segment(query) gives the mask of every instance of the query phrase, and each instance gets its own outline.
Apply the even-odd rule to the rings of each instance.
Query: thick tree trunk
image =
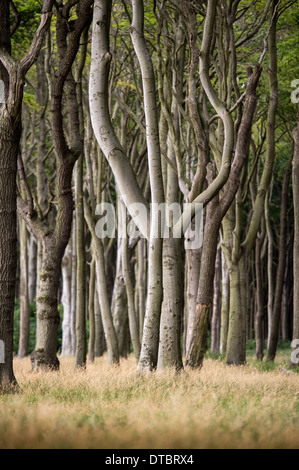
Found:
[[[213,297],[213,284],[215,269],[215,262],[217,250],[218,235],[221,222],[221,215],[216,213],[218,198],[215,198],[207,207],[206,220],[204,230],[204,237],[202,249],[201,266],[200,271],[196,309],[194,319],[188,326],[188,338],[186,356],[186,365],[195,368],[201,368],[207,348],[207,343],[208,327],[211,314],[211,308]]]
[[[58,253],[52,239],[43,243],[43,249],[39,288],[37,295],[37,326],[35,350],[31,353],[32,370],[45,369],[55,370],[59,369],[59,361],[57,357],[58,331],[58,327],[60,320],[58,309],[58,293],[60,281],[62,257],[63,252]]]
[[[0,335],[1,347],[4,347],[4,358],[2,357],[0,363],[0,390],[5,390],[16,386],[16,382],[13,370],[13,322],[15,291],[16,270],[17,264],[17,247],[16,243],[17,239],[16,222],[16,185],[17,159],[19,147],[20,133],[20,124],[16,123],[16,126],[12,128],[10,117],[1,112],[0,123],[0,221],[0,232],[1,236],[0,241]]]
[[[180,250],[180,239],[165,238],[163,244],[163,298],[161,319],[160,328],[160,338],[158,360],[158,369],[164,369],[168,367],[173,367],[178,370],[183,367],[180,342],[181,332],[181,316],[182,312],[181,295],[181,273]]]
[[[187,266],[186,281],[186,295],[185,300],[186,304],[185,311],[184,336],[184,354],[186,357],[187,345],[190,340],[188,337],[189,328],[188,325],[193,322],[196,310],[196,302],[198,287],[200,269],[201,249],[186,249],[186,262]]]
[[[246,360],[246,335],[244,335],[244,324],[246,320],[243,316],[243,312],[241,298],[241,289],[239,269],[239,265],[237,264],[231,263],[229,267],[230,287],[230,300],[229,323],[227,345],[226,362],[227,364],[240,365],[245,364]]]

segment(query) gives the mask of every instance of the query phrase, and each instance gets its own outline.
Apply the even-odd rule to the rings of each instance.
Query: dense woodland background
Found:
[[[5,85],[6,101],[0,105],[0,339],[5,340],[6,364],[0,364],[0,384],[15,383],[12,368],[12,354],[24,357],[30,353],[33,368],[59,369],[58,355],[74,356],[74,365],[80,368],[104,353],[110,365],[134,352],[139,370],[191,367],[200,368],[207,351],[231,364],[245,364],[247,347],[255,348],[257,360],[274,361],[278,344],[290,347],[290,341],[299,337],[299,198],[299,138],[298,103],[299,71],[299,6],[297,1],[189,0],[143,1],[93,0],[44,1],[42,8],[38,1],[0,1],[0,73]],[[96,235],[97,203],[108,202],[120,208],[126,202],[143,202],[148,209],[150,202],[167,203],[202,202],[204,206],[204,245],[199,249],[185,249],[184,239],[141,238],[136,240],[119,237],[101,239]]]

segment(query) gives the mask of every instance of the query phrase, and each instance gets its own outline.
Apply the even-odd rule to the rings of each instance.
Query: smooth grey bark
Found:
[[[106,269],[105,264],[104,249],[102,239],[98,238],[95,232],[95,224],[89,208],[85,200],[84,201],[84,213],[87,224],[92,236],[92,249],[96,265],[96,281],[98,298],[100,306],[103,326],[105,334],[105,338],[107,346],[108,358],[108,364],[119,364],[119,352],[117,338],[112,317],[108,292]]]
[[[144,9],[143,0],[132,0],[133,15],[130,33],[134,49],[140,66],[142,81],[146,128],[146,136],[151,197],[152,208],[156,203],[158,205],[164,202],[164,190],[163,185],[160,148],[155,83],[155,79],[152,61],[144,37]],[[163,243],[158,211],[152,209],[151,214],[149,244],[148,256],[149,260],[148,264],[149,268],[148,277],[148,291],[145,318],[144,321],[144,332],[138,368],[139,371],[149,371],[156,367],[158,358],[159,336],[159,331],[163,291],[162,266],[162,255]],[[155,239],[154,234],[158,230],[158,235]]]
[[[89,293],[88,298],[88,305],[89,327],[89,332],[88,355],[88,359],[90,362],[94,362],[95,354],[95,338],[96,334],[95,327],[95,261],[93,258],[90,265]]]
[[[83,195],[83,163],[85,151],[85,147],[83,145],[83,152],[79,157],[75,167],[75,197],[76,219],[76,244],[77,266],[76,309],[76,351],[75,368],[86,368],[87,346],[86,319],[86,304],[87,300],[86,291],[86,265],[85,242],[85,227]],[[86,60],[89,24],[85,29],[82,35],[82,43],[76,76],[76,90],[78,102],[79,126],[82,139],[84,141],[84,120],[83,101],[82,78],[84,65]]]
[[[117,337],[119,351],[119,355],[126,358],[128,354],[126,338],[127,337],[128,323],[128,307],[127,302],[126,289],[123,276],[122,261],[122,240],[120,237],[118,232],[117,252],[116,265],[116,272],[113,290],[111,308],[113,316],[113,321]]]
[[[61,299],[63,307],[62,335],[62,343],[61,356],[69,356],[73,354],[72,343],[72,333],[71,316],[72,294],[71,286],[72,282],[72,256],[70,244],[66,248],[62,262],[62,297]]]
[[[30,310],[29,306],[28,283],[28,263],[27,240],[27,231],[25,222],[21,219],[19,224],[20,228],[19,233],[20,231],[20,332],[18,352],[18,358],[24,358],[28,354],[29,340],[29,332]]]
[[[227,337],[228,331],[229,309],[229,278],[228,269],[224,254],[221,249],[221,267],[222,271],[221,276],[221,319],[220,342],[220,353],[222,354],[226,353]]]
[[[33,302],[36,296],[37,278],[37,245],[35,240],[34,237],[29,235],[28,246],[28,295],[29,303]]]
[[[213,306],[212,310],[211,333],[211,352],[215,353],[219,352],[220,348],[220,322],[221,318],[220,313],[221,313],[220,308],[220,291],[221,269],[221,253],[220,248],[218,248],[216,257],[215,266],[215,270],[213,290]]]
[[[242,169],[246,161],[248,153],[248,144],[251,131],[251,126],[256,105],[256,89],[261,72],[261,68],[258,64],[254,71],[248,68],[248,78],[244,111],[242,117],[238,133],[234,158],[229,178],[221,199],[219,203],[215,203],[216,197],[211,201],[207,207],[207,214],[204,231],[201,266],[199,281],[197,305],[195,318],[193,324],[189,325],[190,337],[189,348],[186,355],[186,364],[192,368],[201,367],[206,350],[208,321],[211,309],[214,272],[218,234],[222,220],[231,205],[239,187]],[[232,300],[232,294],[237,285],[238,277],[238,268],[235,268],[231,262],[229,266],[230,280],[233,275],[233,283],[230,283],[230,312],[229,329],[231,329],[228,334],[228,346],[234,342],[238,343],[231,348],[235,351],[238,347],[240,343],[238,336],[243,334],[242,322],[240,325],[240,332],[236,333],[236,329],[233,330],[231,325],[238,324],[242,310],[242,306],[240,300],[237,295]],[[209,184],[212,179],[214,171],[212,165],[207,166],[208,171]],[[230,353],[227,353],[227,362],[231,363]]]
[[[264,318],[264,306],[263,283],[262,260],[262,247],[266,233],[264,217],[262,223],[262,229],[261,234],[257,237],[256,241],[255,254],[255,264],[256,286],[256,306],[254,322],[255,329],[256,349],[256,357],[257,361],[262,361],[264,354],[264,326],[263,322]]]

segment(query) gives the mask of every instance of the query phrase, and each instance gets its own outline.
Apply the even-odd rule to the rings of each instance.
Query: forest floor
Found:
[[[14,360],[15,374],[20,386],[20,393],[0,396],[0,448],[81,448],[126,449],[143,448],[147,449],[240,448],[299,448],[299,373],[289,374],[281,370],[281,366],[286,367],[289,353],[280,351],[274,364],[256,363],[249,357],[247,365],[241,367],[227,366],[220,360],[206,359],[201,371],[188,370],[179,374],[171,372],[154,374],[145,376],[136,375],[136,365],[133,357],[122,361],[120,367],[108,367],[105,357],[97,359],[93,364],[88,363],[86,372],[74,371],[74,358],[61,358],[61,372],[30,372],[30,358]]]

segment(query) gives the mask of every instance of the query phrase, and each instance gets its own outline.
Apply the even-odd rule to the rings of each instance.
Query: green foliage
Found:
[[[29,355],[33,351],[35,346],[36,332],[36,305],[35,301],[30,304],[30,309],[29,332]],[[16,355],[18,352],[19,341],[20,331],[20,300],[16,298],[15,302],[14,321],[14,330],[13,347],[13,351]]]
[[[18,59],[25,54],[28,50],[30,46],[34,34],[38,27],[40,22],[41,4],[34,0],[15,0],[14,3],[19,13],[20,17],[20,24],[12,38],[12,47],[14,58]],[[15,20],[13,14],[11,14],[11,25],[13,25]]]

